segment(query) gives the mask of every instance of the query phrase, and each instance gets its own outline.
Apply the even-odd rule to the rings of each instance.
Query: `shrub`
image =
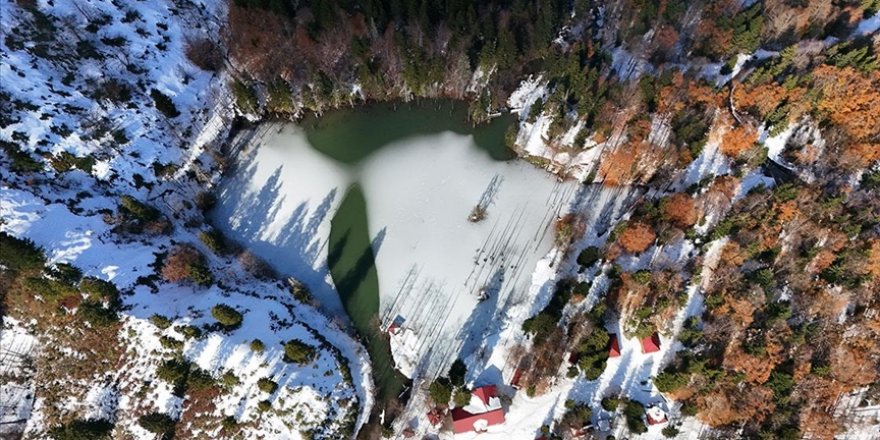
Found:
[[[263,392],[270,394],[274,393],[278,389],[278,384],[274,381],[268,378],[260,378],[257,383],[258,388]]]
[[[648,270],[643,269],[633,273],[632,278],[634,281],[640,284],[645,285],[649,284],[652,278],[652,273]]]
[[[226,431],[232,431],[238,428],[238,423],[234,416],[226,416],[221,420],[221,424],[222,428]]]
[[[642,417],[645,411],[644,407],[641,403],[631,400],[626,400],[624,408],[624,412],[628,429],[635,434],[640,434],[647,431],[647,427],[646,427]]]
[[[661,205],[663,219],[682,229],[688,228],[696,223],[697,219],[697,214],[694,199],[686,194],[682,193],[676,193],[663,201]]]
[[[117,287],[111,282],[92,277],[84,277],[79,283],[79,290],[83,293],[87,294],[92,299],[98,301],[106,301],[114,305],[118,300],[119,293]]]
[[[625,229],[619,235],[618,240],[621,246],[629,253],[639,253],[644,251],[653,243],[656,238],[654,230],[647,224],[636,222],[627,225]]]
[[[659,391],[664,392],[669,392],[680,389],[688,385],[690,378],[689,374],[682,372],[677,372],[667,369],[657,375],[652,381]]]
[[[449,403],[452,392],[452,387],[448,379],[443,377],[441,377],[433,381],[429,386],[429,395],[434,403],[438,405],[445,405]]]
[[[114,425],[110,421],[99,419],[90,419],[86,420],[74,420],[66,424],[50,429],[48,433],[50,437],[56,440],[99,440],[109,438]]]
[[[450,367],[448,374],[450,382],[454,386],[459,387],[463,386],[467,370],[467,367],[461,359],[456,359]]]
[[[453,402],[456,407],[463,407],[469,404],[471,397],[471,393],[467,389],[463,388],[457,388],[454,393],[453,398]]]
[[[0,263],[9,270],[14,272],[25,271],[33,271],[42,270],[45,265],[45,257],[43,254],[42,249],[38,247],[29,239],[19,239],[9,234],[4,231],[0,231]]]
[[[76,285],[82,278],[82,271],[78,268],[68,263],[57,263],[48,270],[49,275],[54,279],[69,285]]]
[[[180,114],[170,97],[169,97],[156,89],[152,89],[150,95],[154,102],[156,109],[168,118],[174,118],[180,115]]]
[[[263,260],[248,250],[245,250],[238,254],[237,258],[240,264],[241,264],[245,271],[258,278],[271,278],[274,274],[272,268]]]
[[[43,164],[36,160],[29,154],[20,150],[18,146],[14,143],[6,141],[0,141],[0,150],[3,150],[12,162],[10,167],[14,172],[21,173],[26,173],[43,171]]]
[[[231,371],[227,371],[220,377],[219,382],[222,387],[228,390],[240,384],[239,378]]]
[[[216,385],[216,382],[209,372],[200,368],[196,367],[191,369],[187,378],[187,385],[191,388],[198,390],[202,390],[210,388]]]
[[[200,328],[193,325],[186,325],[181,327],[177,330],[182,334],[188,339],[199,338],[202,336],[202,331]]]
[[[306,364],[312,361],[317,354],[315,348],[298,339],[294,339],[284,343],[284,350],[285,354],[284,358],[285,362],[290,362],[300,364]]]
[[[118,322],[118,314],[113,310],[104,308],[101,304],[91,300],[88,300],[81,303],[77,311],[78,316],[85,321],[94,326],[101,327],[105,327],[110,326]]]
[[[238,80],[233,80],[230,85],[235,99],[236,106],[244,113],[255,113],[258,108],[258,100],[255,91],[249,86]]]
[[[160,218],[160,213],[156,208],[141,202],[130,196],[124,195],[120,197],[120,202],[118,208],[120,212],[128,217],[135,219],[142,222],[149,222],[157,220]]]
[[[157,327],[162,330],[166,329],[171,326],[172,322],[170,319],[162,315],[155,314],[150,317],[150,321]]]
[[[216,198],[213,193],[206,191],[202,191],[197,194],[195,198],[195,204],[197,208],[204,212],[210,210],[215,206],[216,202]]]
[[[263,353],[265,349],[265,346],[263,342],[259,339],[255,339],[251,341],[250,345],[250,349],[255,352],[258,353]]]
[[[191,365],[186,361],[175,359],[171,359],[163,362],[157,369],[156,374],[158,378],[168,383],[176,386],[182,383],[187,376]]]
[[[577,258],[577,263],[581,266],[586,268],[591,266],[597,262],[601,257],[601,252],[597,247],[591,246],[582,250],[579,254]]]
[[[162,270],[162,276],[166,281],[177,282],[188,279],[200,285],[206,286],[211,284],[213,280],[210,270],[207,266],[203,255],[191,245],[187,244],[182,244],[174,248],[166,258]]]
[[[257,405],[258,410],[261,412],[266,412],[270,410],[271,408],[271,402],[267,400],[262,400],[264,401],[260,401]]]
[[[139,425],[146,430],[156,434],[166,434],[172,432],[174,429],[176,422],[173,418],[166,414],[157,412],[153,412],[139,417],[138,422]]]
[[[601,405],[604,410],[612,412],[616,411],[620,403],[620,399],[616,397],[606,397],[601,400]]]
[[[184,342],[180,340],[167,336],[160,336],[160,344],[165,348],[172,350],[182,350],[184,347]]]
[[[580,428],[588,424],[592,416],[592,411],[589,406],[581,404],[576,404],[566,412],[562,420],[562,424],[568,426],[576,428]]]
[[[96,161],[94,157],[90,156],[78,157],[66,151],[63,151],[54,156],[47,156],[53,168],[58,172],[65,172],[75,168],[90,174]]]
[[[211,309],[211,313],[215,320],[217,320],[224,328],[236,328],[240,326],[243,319],[243,315],[230,306],[223,304],[218,304]]]
[[[673,438],[677,436],[680,432],[677,428],[671,425],[667,425],[669,426],[664,427],[661,432],[664,436],[665,437],[669,438]]]
[[[217,254],[223,255],[226,251],[225,238],[221,232],[213,228],[208,231],[201,231],[198,238],[210,249]]]
[[[208,38],[200,38],[192,40],[186,42],[186,56],[193,64],[203,70],[212,72],[220,70],[223,66],[224,56],[222,49],[218,43]]]

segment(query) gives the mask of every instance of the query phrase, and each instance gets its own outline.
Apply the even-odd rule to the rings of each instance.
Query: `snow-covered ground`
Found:
[[[293,300],[288,287],[279,281],[257,281],[231,256],[216,256],[198,240],[200,213],[191,206],[196,194],[217,176],[213,153],[226,135],[233,112],[226,89],[227,76],[198,69],[185,56],[187,41],[202,38],[216,39],[225,14],[225,2],[204,1],[180,2],[157,0],[115,3],[89,0],[38,2],[39,16],[24,3],[0,0],[3,45],[0,51],[4,117],[0,140],[16,144],[43,165],[43,171],[20,176],[7,170],[8,156],[1,155],[3,180],[0,186],[0,231],[32,240],[44,249],[50,263],[71,263],[87,275],[114,282],[122,293],[121,329],[117,336],[124,352],[117,366],[69,384],[69,394],[59,400],[42,395],[29,370],[19,371],[23,359],[40,355],[40,345],[74,358],[80,354],[37,332],[33,322],[17,323],[5,316],[0,330],[2,423],[26,418],[26,438],[37,437],[58,420],[46,419],[47,409],[57,406],[72,418],[104,417],[116,423],[117,434],[126,438],[154,438],[137,424],[137,417],[151,411],[162,411],[176,417],[186,412],[188,399],[172,395],[170,386],[155,378],[157,364],[176,355],[177,349],[164,347],[159,338],[178,340],[182,356],[216,377],[230,372],[241,381],[213,401],[211,433],[181,426],[188,438],[216,437],[220,419],[230,415],[243,424],[242,438],[301,438],[301,432],[314,428],[331,437],[342,431],[347,418],[358,428],[370,412],[372,383],[367,356],[359,344],[315,308]],[[156,256],[181,242],[194,243],[206,256],[217,283],[207,289],[184,284],[143,281],[156,273]],[[174,226],[170,235],[135,236],[113,232],[104,215],[114,211],[123,193],[158,207]],[[244,314],[243,326],[233,331],[210,331],[212,306],[224,302]],[[315,360],[304,365],[282,363],[282,342],[296,338],[316,348]],[[96,160],[90,169],[61,171],[49,165],[63,153]],[[155,90],[167,95],[180,115],[167,116],[158,111],[150,92]],[[257,390],[255,383],[264,376],[275,380],[280,387],[272,396]],[[185,324],[203,328],[203,337],[186,338],[179,330]],[[170,318],[173,326],[163,330],[149,320],[155,313]],[[51,44],[36,48],[33,34],[37,25]],[[250,341],[258,337],[267,347],[261,354],[250,349]],[[270,400],[274,409],[261,413],[255,406],[259,400]],[[76,63],[60,61],[93,49],[95,56],[79,56]]]

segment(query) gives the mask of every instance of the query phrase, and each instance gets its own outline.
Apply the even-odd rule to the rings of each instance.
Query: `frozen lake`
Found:
[[[474,130],[464,122],[464,110],[455,104],[432,105],[372,106],[365,109],[341,111],[304,124],[264,125],[249,146],[237,153],[236,165],[221,184],[213,219],[218,228],[271,263],[278,271],[304,281],[328,312],[344,311],[367,341],[381,393],[388,397],[400,390],[403,381],[392,370],[388,340],[378,331],[399,315],[406,334],[406,346],[396,347],[393,362],[407,376],[433,376],[448,367],[457,357],[470,355],[466,335],[486,335],[496,311],[525,301],[537,263],[553,246],[553,221],[567,208],[579,185],[574,182],[563,182],[521,160],[512,160],[502,141],[507,119]],[[479,222],[468,221],[478,205],[486,216]]]

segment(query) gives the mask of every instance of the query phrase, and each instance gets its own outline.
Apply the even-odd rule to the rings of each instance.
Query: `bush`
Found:
[[[656,238],[655,232],[649,225],[642,223],[633,223],[627,225],[619,235],[618,240],[623,249],[630,253],[639,253],[645,251],[653,243]]]
[[[110,326],[118,322],[118,314],[113,310],[104,308],[101,304],[91,300],[88,300],[81,303],[77,311],[77,315],[82,319],[92,325],[98,327],[105,327]]]
[[[260,378],[257,383],[258,388],[263,392],[270,394],[274,393],[278,389],[278,384],[274,381],[268,378]]]
[[[184,342],[180,340],[167,336],[160,336],[160,344],[165,348],[172,350],[179,351],[184,348]]]
[[[227,371],[220,377],[219,381],[220,385],[225,389],[230,389],[240,384],[239,378],[231,371]]]
[[[669,392],[677,390],[687,386],[690,381],[690,376],[686,373],[672,371],[668,369],[660,373],[653,379],[653,383],[660,392]]]
[[[460,387],[464,385],[465,378],[467,370],[467,367],[461,359],[456,359],[450,367],[448,374],[450,382],[453,386]]]
[[[620,403],[620,399],[616,397],[606,397],[602,399],[601,404],[602,408],[607,411],[612,412],[616,411]]]
[[[124,195],[120,197],[120,202],[118,208],[119,211],[126,216],[142,222],[151,222],[159,219],[161,215],[159,211],[154,207],[143,203],[128,195]]]
[[[456,407],[463,407],[469,404],[471,397],[471,393],[467,389],[463,388],[457,388],[454,393],[453,398],[453,402]]]
[[[300,364],[306,364],[312,361],[317,354],[315,348],[298,339],[294,339],[284,343],[284,348],[285,354],[284,358],[285,362],[290,362]]]
[[[172,432],[174,429],[176,422],[173,418],[166,414],[157,412],[153,412],[139,417],[138,424],[143,428],[150,432],[157,434],[166,434]]]
[[[210,210],[215,206],[216,202],[216,198],[213,193],[206,191],[202,191],[197,194],[195,198],[195,204],[198,209],[204,212]]]
[[[200,368],[196,367],[191,369],[187,378],[187,383],[188,387],[198,390],[204,390],[212,387],[216,385],[216,382],[209,372]]]
[[[186,325],[181,327],[177,330],[182,334],[188,339],[194,339],[192,338],[199,339],[202,335],[202,331],[200,328],[193,325]]]
[[[79,290],[83,293],[87,294],[92,299],[98,301],[106,301],[112,304],[114,304],[118,302],[119,293],[117,287],[111,282],[92,277],[84,277],[79,283]]]
[[[641,403],[631,400],[626,400],[624,408],[624,414],[626,418],[627,427],[632,433],[639,434],[646,432],[647,428],[642,418],[645,410]]]
[[[226,416],[221,420],[221,424],[222,428],[226,431],[232,431],[238,428],[238,423],[234,416]]]
[[[211,309],[211,313],[215,320],[216,320],[224,327],[228,329],[231,328],[239,328],[243,319],[243,315],[230,306],[223,304],[218,304]]]
[[[26,173],[43,171],[43,164],[36,160],[29,154],[23,151],[14,143],[6,141],[0,141],[0,150],[4,151],[11,161],[11,170],[18,173]]]
[[[250,345],[250,349],[255,352],[258,353],[263,353],[265,349],[265,344],[259,339],[255,339],[251,341]]]
[[[182,244],[174,248],[166,258],[162,270],[162,276],[166,281],[177,282],[188,279],[200,285],[206,286],[212,284],[213,280],[210,270],[207,266],[203,255],[191,245],[187,244]]]
[[[173,102],[169,97],[156,89],[152,89],[150,95],[154,102],[156,109],[168,118],[174,118],[180,115],[180,114]]]
[[[591,266],[597,262],[601,257],[601,252],[597,247],[591,246],[586,248],[580,252],[577,258],[577,263],[581,266],[586,268]]]
[[[677,436],[680,432],[677,428],[671,425],[667,425],[669,426],[664,427],[661,432],[664,436],[665,437],[669,438],[673,438]]]
[[[226,252],[225,238],[221,232],[212,228],[211,230],[200,232],[199,239],[210,249],[217,254],[221,255]]]
[[[49,275],[54,279],[71,286],[79,283],[82,278],[82,272],[79,268],[67,263],[57,263],[48,270]]]
[[[174,359],[164,361],[157,369],[156,376],[160,379],[174,386],[181,384],[186,378],[189,372],[190,364],[186,361]]]
[[[170,319],[162,315],[155,314],[150,317],[150,321],[158,328],[164,330],[171,326],[172,322]]]
[[[264,401],[260,401],[257,405],[258,410],[261,412],[266,412],[270,410],[271,408],[271,402],[267,400],[262,400]]]
[[[233,80],[230,85],[235,99],[236,106],[244,113],[255,113],[258,109],[258,100],[255,91],[249,86],[238,80]]]
[[[452,393],[452,387],[448,379],[443,377],[440,377],[431,383],[429,387],[429,394],[433,402],[438,405],[445,405],[449,403]]]
[[[212,72],[220,70],[223,66],[224,60],[223,50],[217,42],[207,38],[198,38],[200,39],[191,40],[186,43],[186,56],[193,64],[203,70]]]
[[[263,260],[248,250],[245,250],[238,254],[237,259],[245,271],[258,278],[271,278],[274,274],[272,268]]]
[[[45,257],[43,254],[42,249],[38,247],[29,239],[20,239],[8,234],[4,231],[0,231],[0,263],[12,272],[27,271],[37,271],[42,270],[45,265]]]
[[[48,433],[50,437],[56,440],[99,440],[109,438],[114,425],[110,421],[99,419],[91,419],[87,420],[74,420],[66,424],[50,429]]]

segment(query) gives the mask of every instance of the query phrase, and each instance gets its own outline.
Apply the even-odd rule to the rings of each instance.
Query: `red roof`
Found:
[[[476,396],[482,400],[485,405],[490,406],[489,399],[497,397],[497,390],[495,385],[488,385],[475,389],[472,394]]]
[[[650,336],[643,338],[641,341],[642,353],[651,353],[659,351],[661,346],[659,335],[655,332]]]
[[[514,370],[514,372],[513,376],[510,382],[510,385],[515,388],[519,388],[519,384],[522,374],[522,370],[518,368]]]
[[[399,326],[395,323],[393,322],[388,326],[387,331],[387,332],[391,334],[395,334],[398,332],[399,328]]]
[[[433,409],[427,413],[428,419],[431,424],[436,426],[437,425],[441,423],[442,419],[442,415],[439,410],[438,408]]]
[[[498,425],[504,423],[505,419],[503,409],[499,408],[485,413],[477,414],[472,414],[461,408],[454,408],[451,413],[453,421],[453,426],[455,433],[462,433],[476,430],[475,425],[478,421],[483,420],[486,422],[486,426]]]
[[[649,425],[655,425],[664,423],[668,420],[665,415],[662,411],[658,411],[656,418],[652,416],[652,411],[648,410],[646,412],[646,420]]]
[[[617,338],[616,334],[611,334],[609,344],[609,357],[613,358],[614,357],[619,357],[621,353],[620,351],[618,338]]]

